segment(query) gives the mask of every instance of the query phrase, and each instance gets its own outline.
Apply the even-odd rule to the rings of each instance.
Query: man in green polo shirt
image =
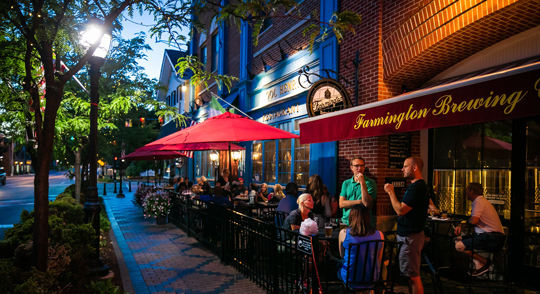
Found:
[[[364,175],[365,167],[365,162],[363,158],[358,156],[353,158],[350,162],[350,167],[353,173],[353,177],[343,182],[341,193],[339,199],[339,204],[343,211],[342,223],[349,225],[349,216],[350,208],[358,204],[364,204],[369,209],[372,226],[375,228],[376,224],[376,220],[371,211],[371,207],[377,195],[377,189],[376,182]]]

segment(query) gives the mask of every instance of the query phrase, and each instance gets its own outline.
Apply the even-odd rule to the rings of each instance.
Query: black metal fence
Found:
[[[303,236],[298,233],[276,227],[273,222],[272,207],[242,207],[241,212],[222,206],[198,200],[192,200],[185,196],[176,194],[170,216],[172,222],[205,245],[219,256],[224,263],[231,265],[251,280],[255,282],[270,293],[319,293],[317,261],[322,256],[319,251],[319,242],[317,236]]]

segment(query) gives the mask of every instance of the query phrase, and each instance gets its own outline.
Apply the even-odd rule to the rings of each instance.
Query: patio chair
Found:
[[[373,240],[354,244],[350,244],[349,248],[345,248],[349,251],[349,258],[352,251],[358,257],[363,255],[366,262],[356,262],[348,261],[347,273],[345,281],[342,280],[342,286],[345,293],[361,291],[366,291],[373,290],[377,292],[382,291],[386,293],[394,293],[395,279],[399,272],[399,253],[403,243],[385,240]],[[338,270],[343,266],[344,260],[334,257],[330,251],[326,251],[330,258],[338,262]],[[373,252],[378,252],[382,250],[382,258]]]

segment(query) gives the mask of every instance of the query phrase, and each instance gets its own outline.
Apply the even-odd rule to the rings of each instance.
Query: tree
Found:
[[[18,69],[10,79],[11,86],[2,85],[3,89],[9,89],[16,95],[4,98],[18,108],[23,109],[25,117],[25,132],[28,140],[37,142],[37,152],[31,154],[36,176],[34,182],[35,223],[33,241],[33,259],[37,269],[43,271],[47,268],[48,230],[48,177],[55,139],[56,121],[59,109],[65,96],[64,90],[69,80],[86,65],[99,43],[92,44],[87,50],[79,45],[79,35],[88,19],[98,19],[103,25],[103,30],[95,40],[101,40],[104,33],[118,27],[117,19],[126,8],[129,15],[144,10],[156,16],[156,24],[152,30],[154,36],[160,37],[163,29],[171,34],[169,41],[179,44],[187,42],[188,37],[180,35],[177,30],[181,27],[189,27],[202,28],[196,19],[192,19],[192,14],[216,13],[220,22],[228,20],[237,23],[241,21],[250,21],[255,27],[254,32],[262,26],[262,20],[266,17],[263,11],[269,11],[277,7],[293,7],[297,4],[294,0],[248,1],[240,1],[223,6],[220,1],[146,0],[97,0],[93,1],[81,0],[2,0],[0,4],[0,31],[3,32],[1,57]],[[346,24],[360,19],[352,17],[350,13],[340,13],[332,20],[325,24],[316,20],[314,24],[318,27],[329,26],[339,37],[343,32],[352,29]],[[225,86],[230,77],[204,74],[199,67],[189,64],[183,68],[189,67],[194,73],[195,81],[202,83],[213,78]],[[64,58],[72,61],[70,68],[65,72],[60,71]]]

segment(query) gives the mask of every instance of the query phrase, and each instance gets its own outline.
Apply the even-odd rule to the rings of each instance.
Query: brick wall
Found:
[[[240,45],[241,39],[239,30],[237,26],[233,24],[228,24],[227,26],[228,44],[223,45],[227,47],[227,75],[239,78],[240,76]],[[231,88],[235,86],[238,81],[234,81]]]
[[[263,64],[261,56],[269,66],[274,66],[281,57],[279,48],[277,43],[267,48],[262,54],[255,56],[256,53],[280,37],[285,32],[296,25],[303,20],[290,17],[285,18],[273,18],[272,26],[260,34],[258,45],[252,45],[252,52],[254,56],[252,63],[252,74],[258,74],[263,72]],[[302,36],[302,29],[309,25],[310,20],[302,26],[287,36],[281,39],[281,47],[285,53],[290,56],[294,55],[300,47],[304,49],[309,45],[309,37]],[[314,11],[320,11],[320,0],[306,0],[296,6],[303,18],[311,15],[312,19],[317,18],[319,14],[313,14]],[[276,15],[283,15],[288,12],[281,8],[280,10],[276,11]],[[293,10],[291,13],[292,16],[297,15],[298,11]],[[284,41],[289,41],[291,48]]]

